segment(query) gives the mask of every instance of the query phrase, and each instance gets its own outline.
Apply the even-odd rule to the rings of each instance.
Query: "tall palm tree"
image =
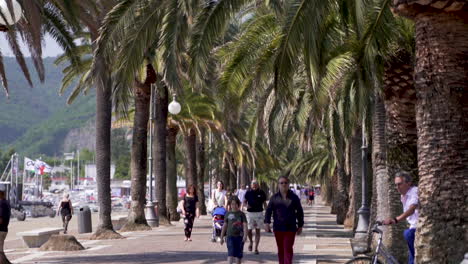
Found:
[[[148,132],[147,130],[149,118],[149,114],[152,92],[151,85],[156,82],[156,73],[150,63],[146,67],[146,75],[145,82],[142,83],[135,79],[134,89],[135,105],[132,146],[131,155],[131,176],[132,180],[131,197],[131,208],[127,222],[121,229],[121,231],[146,230],[150,229],[145,217],[144,207],[146,198],[147,178],[147,138]]]
[[[167,162],[167,172],[166,181],[167,179],[166,188],[166,198],[167,210],[169,221],[177,221],[180,219],[180,215],[177,211],[178,198],[177,183],[177,172],[176,149],[176,143],[177,135],[179,130],[179,126],[173,122],[169,121],[167,128],[167,154],[166,158]]]
[[[414,19],[415,25],[416,51],[414,77],[415,87],[418,98],[416,105],[416,117],[418,132],[418,154],[420,215],[416,237],[416,263],[436,262],[441,263],[456,263],[461,261],[465,252],[468,252],[468,237],[466,233],[468,226],[466,219],[466,201],[468,197],[466,179],[466,173],[468,165],[468,140],[465,135],[468,128],[467,88],[468,84],[468,76],[466,72],[468,57],[468,14],[466,1],[452,1],[442,5],[437,1],[413,1],[393,0],[393,6],[396,13]]]
[[[96,169],[97,177],[98,197],[100,221],[98,228],[91,239],[103,239],[122,238],[113,229],[111,218],[110,176],[110,165],[111,161],[110,148],[112,109],[112,90],[113,82],[110,69],[107,58],[99,53],[95,53],[92,63],[91,69],[82,69],[70,70],[69,74],[65,80],[65,84],[70,84],[70,81],[74,78],[74,74],[79,74],[80,81],[72,93],[71,99],[82,92],[86,92],[93,84],[96,86]],[[117,3],[113,0],[101,0],[97,1],[78,1],[72,10],[75,18],[78,21],[86,28],[91,43],[91,51],[96,52],[98,47],[99,29],[107,12]]]
[[[159,220],[159,225],[166,225],[170,224],[169,220],[167,216],[166,197],[166,155],[167,147],[166,149],[167,127],[169,95],[168,88],[164,81],[160,80],[156,85],[155,94],[155,138],[153,151],[154,151],[155,184],[156,186],[154,189],[156,198],[158,202]]]

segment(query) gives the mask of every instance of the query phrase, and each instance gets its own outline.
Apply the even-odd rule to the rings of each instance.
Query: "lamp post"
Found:
[[[173,98],[172,102],[168,105],[168,110],[171,114],[176,115],[180,113],[181,109],[181,105],[176,100],[176,96],[177,95],[173,94]]]
[[[10,29],[7,27],[15,24],[21,19],[23,11],[21,5],[15,0],[0,0],[0,31],[6,32]]]
[[[362,253],[367,252],[368,248],[367,243],[367,233],[369,225],[369,221],[370,211],[369,206],[367,201],[368,199],[367,195],[368,191],[367,174],[367,151],[368,147],[366,137],[365,123],[365,119],[363,117],[362,126],[362,148],[361,146],[362,154],[362,197],[361,206],[357,212],[359,216],[355,236],[353,240],[352,247],[354,253]]]
[[[154,111],[154,103],[155,89],[153,83],[151,86],[150,109],[150,113],[149,120],[150,118],[149,135],[149,152],[148,159],[149,165],[148,163],[149,173],[149,200],[146,205],[146,209],[145,216],[148,224],[152,227],[157,227],[159,224],[159,220],[156,214],[155,209],[155,205],[153,201],[153,181],[152,183],[153,175],[153,159],[152,154],[153,150],[152,146],[153,136]]]
[[[154,106],[155,102],[155,90],[156,88],[154,84],[151,86],[150,109],[150,113],[149,145],[150,145],[149,150],[148,160],[149,164],[148,169],[149,167],[149,188],[150,198],[146,205],[146,209],[145,216],[147,221],[150,226],[155,227],[159,226],[159,219],[156,213],[155,208],[155,204],[153,200],[153,156],[153,129],[155,113],[154,114],[155,108]],[[181,112],[181,105],[177,102],[175,98],[175,94],[173,94],[173,100],[168,106],[168,110],[171,114],[175,115]]]

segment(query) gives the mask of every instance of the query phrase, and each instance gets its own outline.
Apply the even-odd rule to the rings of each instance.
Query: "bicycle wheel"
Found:
[[[345,263],[346,264],[372,264],[372,259],[371,257],[363,256],[359,256],[361,257],[356,257],[352,259]],[[378,260],[377,261],[378,264],[382,264],[382,262]]]

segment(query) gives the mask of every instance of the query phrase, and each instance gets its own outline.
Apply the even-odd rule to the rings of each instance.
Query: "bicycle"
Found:
[[[376,264],[384,264],[382,263],[391,264],[399,264],[395,257],[390,254],[382,242],[383,235],[383,231],[377,227],[384,225],[379,221],[377,221],[372,228],[372,233],[378,233],[379,235],[377,246],[374,252],[369,256],[361,256],[355,257],[344,264],[369,264],[367,263]],[[380,261],[379,258],[380,256],[385,262]]]

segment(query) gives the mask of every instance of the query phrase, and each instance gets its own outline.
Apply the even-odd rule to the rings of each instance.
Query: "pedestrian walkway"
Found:
[[[119,240],[88,240],[89,234],[83,234],[76,236],[87,250],[75,252],[42,252],[35,249],[27,249],[20,246],[16,248],[7,247],[6,254],[13,263],[21,263],[28,264],[35,263],[39,264],[53,263],[57,264],[74,263],[118,264],[139,263],[168,263],[172,264],[183,263],[225,263],[227,255],[226,246],[210,242],[211,234],[211,219],[203,215],[200,219],[196,219],[192,236],[193,242],[184,242],[183,223],[179,222],[169,226],[155,228],[150,231],[121,233],[127,238]],[[316,264],[335,263],[342,263],[351,258],[352,254],[349,243],[350,231],[343,230],[343,226],[335,225],[335,216],[330,214],[330,208],[319,203],[311,207],[305,207],[305,223],[303,235],[297,237],[294,249],[295,253],[295,263],[312,263]],[[256,255],[248,251],[245,245],[244,258],[244,263],[277,263],[276,246],[273,234],[262,232],[262,237],[259,248],[260,254]]]

